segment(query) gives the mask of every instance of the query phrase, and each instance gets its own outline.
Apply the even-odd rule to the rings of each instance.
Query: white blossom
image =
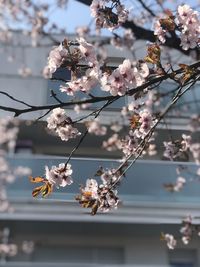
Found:
[[[78,129],[72,126],[72,122],[71,118],[67,116],[64,110],[65,109],[57,108],[55,109],[54,109],[52,113],[47,119],[47,126],[49,129],[54,131],[63,141],[67,141],[72,138],[76,138],[77,136],[81,134],[78,130]]]
[[[54,166],[50,167],[52,168],[50,170],[46,165],[45,168],[45,176],[47,180],[48,180],[50,184],[54,185],[57,187],[64,187],[73,183],[73,181],[71,175],[73,171],[71,168],[71,164],[68,163],[66,166],[64,163],[60,163],[58,167]]]
[[[47,65],[49,69],[50,73],[54,73],[63,63],[67,58],[68,54],[67,50],[64,48],[62,44],[57,47],[53,48],[50,53],[48,59],[48,63]]]
[[[177,242],[173,235],[170,234],[166,234],[165,233],[164,238],[167,243],[168,248],[173,250],[175,248],[177,244]]]

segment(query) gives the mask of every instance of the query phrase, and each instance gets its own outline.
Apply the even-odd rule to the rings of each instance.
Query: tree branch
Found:
[[[160,115],[159,117],[152,127],[147,133],[144,138],[144,140],[143,138],[134,152],[134,153],[138,153],[137,154],[134,158],[128,165],[126,168],[111,186],[111,188],[115,187],[121,179],[123,176],[128,170],[137,160],[140,157],[153,133],[155,129],[160,122],[165,116],[169,111],[177,102],[181,97],[183,95],[194,85],[199,78],[199,75],[196,79],[190,82],[189,86],[187,86],[181,93],[182,88],[186,87],[184,86],[186,85],[180,86],[180,87],[170,103],[168,104]],[[133,156],[132,152],[120,165],[115,171],[116,173],[124,167],[132,157]]]
[[[142,6],[151,16],[155,17],[156,16],[154,12],[145,4],[143,0],[137,0]]]
[[[134,21],[127,21],[121,26],[124,27],[126,29],[131,29],[134,34],[135,38],[139,40],[146,40],[152,42],[156,42],[157,40],[156,36],[155,36],[153,31],[149,30],[135,24]],[[183,50],[180,45],[180,38],[176,37],[172,36],[174,37],[166,37],[166,41],[164,44],[160,44],[162,45],[171,48],[175,49],[186,55],[188,55],[192,52],[190,51],[195,51],[196,53],[196,59],[199,59],[200,55],[199,50],[198,48],[195,49]],[[77,1],[84,4],[89,6],[92,2],[92,0],[75,0]]]
[[[147,88],[152,85],[154,85],[170,78],[175,75],[183,73],[185,71],[181,68],[171,72],[170,73],[166,73],[160,76],[151,78],[151,79],[142,85],[127,91],[125,95],[121,96],[117,95],[118,96],[107,95],[109,96],[100,97],[96,97],[84,99],[85,100],[72,101],[64,103],[53,104],[49,105],[36,106],[32,106],[25,109],[20,109],[3,106],[0,106],[0,109],[3,110],[15,113],[14,117],[16,117],[22,114],[27,113],[33,112],[41,110],[53,110],[54,108],[63,107],[68,107],[76,105],[80,105],[84,104],[101,102],[106,101],[115,101],[120,98],[125,96],[126,95],[131,96]],[[192,68],[196,68],[200,67],[200,61],[199,61],[195,63],[188,66],[188,67]],[[151,88],[148,89],[151,90]]]

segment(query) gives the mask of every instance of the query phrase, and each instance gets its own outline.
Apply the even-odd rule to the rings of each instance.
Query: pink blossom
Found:
[[[193,11],[190,7],[189,5],[183,5],[178,7],[177,15],[177,19],[176,20],[177,24],[181,29],[181,37],[180,35],[181,41],[181,45],[184,50],[186,50],[194,48],[199,44],[200,30],[200,23],[199,14],[197,11]]]
[[[86,125],[88,129],[88,132],[91,133],[96,134],[94,135],[102,136],[106,134],[107,130],[108,129],[104,126],[101,126],[99,120],[97,119],[93,119],[95,120],[89,121],[87,122]]]
[[[177,242],[173,235],[169,234],[165,234],[164,237],[164,239],[167,243],[168,248],[170,249],[174,249],[176,247],[177,243]]]
[[[55,109],[54,109],[52,114],[47,118],[47,126],[49,129],[54,131],[63,141],[67,141],[72,138],[76,138],[77,136],[81,134],[78,130],[78,129],[72,126],[72,122],[71,118],[67,116],[64,110],[65,109],[57,108]]]
[[[83,37],[82,37],[78,39],[80,52],[81,52],[82,56],[88,61],[89,65],[94,66],[97,60],[96,55],[96,53],[93,45],[87,42],[86,41]]]
[[[58,68],[62,65],[67,58],[68,54],[67,50],[64,48],[62,44],[57,47],[56,47],[52,50],[51,51],[48,58],[48,65],[49,71],[50,73],[54,73],[57,69]]]
[[[64,163],[60,163],[58,167],[54,166],[53,165],[49,171],[49,169],[46,165],[45,170],[45,174],[46,178],[49,182],[51,184],[56,186],[57,187],[64,187],[71,184],[73,181],[71,176],[72,172],[73,172],[71,168],[71,164],[68,163],[66,166]]]
[[[159,21],[159,19],[157,19],[154,24],[154,35],[158,36],[158,38],[161,43],[165,43],[166,39],[165,37],[166,35],[166,30],[163,29]]]

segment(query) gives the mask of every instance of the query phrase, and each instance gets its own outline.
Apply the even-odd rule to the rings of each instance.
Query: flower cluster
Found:
[[[97,60],[96,53],[95,49],[93,45],[87,42],[86,41],[85,39],[81,37],[81,38],[78,39],[80,54],[81,52],[82,58],[84,58],[89,64],[89,66],[95,66],[93,65],[97,64]]]
[[[173,250],[176,246],[177,245],[177,241],[174,237],[173,235],[166,233],[168,234],[163,234],[161,235],[161,239],[167,242],[167,244],[168,248]]]
[[[71,185],[73,182],[71,175],[73,171],[71,168],[71,164],[67,164],[61,163],[58,167],[54,166],[50,167],[52,168],[50,170],[46,165],[45,170],[45,178],[41,177],[30,177],[30,181],[33,183],[42,183],[44,184],[40,186],[33,189],[32,194],[33,197],[37,197],[41,193],[42,197],[45,197],[52,193],[53,189],[54,186],[58,188],[60,187],[64,187],[68,185]]]
[[[188,244],[192,237],[193,232],[192,221],[192,217],[190,216],[186,217],[182,222],[183,226],[181,227],[180,232],[182,235],[182,242],[186,245]]]
[[[6,144],[7,145],[9,150],[13,150],[15,146],[17,137],[19,130],[18,125],[18,121],[14,120],[13,118],[7,117],[5,118],[1,118],[0,121],[0,134],[1,136],[0,141],[0,145]]]
[[[99,30],[102,28],[108,28],[109,30],[113,30],[117,28],[128,19],[129,12],[125,7],[125,6],[121,4],[119,0],[113,0],[109,1],[105,0],[93,0],[90,7],[91,12],[91,16],[95,18],[96,29]],[[112,6],[106,6],[110,1],[111,5]]]
[[[77,196],[76,195],[76,200],[80,203],[82,207],[86,208],[90,208],[92,209],[91,214],[94,215],[96,214],[97,210],[99,210],[103,212],[106,212],[110,210],[110,209],[117,208],[117,203],[118,205],[119,200],[117,196],[117,191],[112,189],[106,184],[102,184],[98,185],[97,181],[93,179],[87,179],[85,188],[83,187],[80,188],[81,192],[81,194]]]
[[[71,164],[68,163],[66,166],[64,163],[60,163],[58,167],[54,166],[53,165],[49,171],[49,169],[46,165],[45,170],[45,176],[47,180],[48,180],[50,184],[54,185],[58,188],[60,187],[64,187],[68,185],[72,184],[73,181],[71,175],[73,171],[71,168]]]
[[[48,62],[47,67],[49,71],[51,74],[55,72],[64,62],[67,58],[68,56],[68,52],[66,48],[61,44],[57,47],[56,47],[52,50],[51,51],[48,58]]]
[[[68,66],[69,70],[74,70],[75,72],[75,66],[79,61],[84,60],[87,62],[90,67],[94,67],[97,63],[96,51],[93,45],[85,41],[86,40],[82,37],[78,39],[77,40],[77,47],[69,47],[71,46],[70,42],[68,42],[66,38],[63,42],[63,43],[58,46],[53,48],[50,53],[48,59],[48,63],[44,70],[44,75],[47,77],[51,74],[55,72],[62,64],[66,63],[66,66]]]
[[[117,95],[121,96],[125,94],[128,90],[141,85],[144,83],[145,79],[149,74],[149,69],[146,63],[142,62],[138,62],[138,64],[134,63],[136,62],[131,62],[128,58],[127,59],[123,61],[123,63],[119,65],[117,69],[114,70],[111,74],[107,73],[108,72],[103,73],[101,80],[102,90],[105,91],[109,91],[111,95],[115,96]]]
[[[165,189],[170,192],[177,192],[181,191],[186,182],[186,179],[183,177],[178,177],[175,183],[164,184]]]
[[[174,160],[176,158],[180,157],[186,152],[187,152],[189,148],[191,151],[191,136],[183,134],[182,136],[182,140],[178,140],[174,141],[164,142],[165,150],[163,156],[164,154],[164,157],[171,159],[169,160]]]
[[[167,17],[160,19],[156,20],[154,24],[154,34],[157,36],[161,43],[165,43],[166,39],[166,36],[167,32],[172,31],[178,30],[180,32],[180,36],[181,44],[180,44],[184,50],[192,49],[198,46],[199,42],[200,32],[200,22],[199,15],[198,11],[194,11],[190,6],[185,4],[186,5],[182,5],[178,6],[177,15],[175,20],[174,21],[174,16],[170,13]]]
[[[78,130],[78,129],[72,126],[73,123],[70,117],[67,117],[67,116],[64,109],[59,108],[55,108],[57,109],[54,109],[52,114],[47,118],[47,123],[48,123],[47,127],[51,130],[53,130],[63,141],[67,141],[72,138],[76,138],[77,136],[81,134]]]
[[[98,119],[95,119],[91,121],[87,121],[86,124],[87,128],[89,133],[94,134],[98,136],[102,136],[106,134],[107,130],[108,129],[104,126],[101,126],[101,125]]]
[[[149,135],[154,124],[154,119],[152,115],[149,110],[141,108],[143,105],[141,101],[139,102],[135,101],[135,102],[136,103],[132,102],[122,111],[122,115],[127,117],[128,119],[129,117],[130,125],[131,130],[130,128],[128,135],[127,135],[119,141],[115,140],[115,142],[113,145],[117,146],[118,149],[122,150],[126,158],[139,152],[138,147],[138,146],[141,140],[146,138]],[[151,144],[148,144],[147,149],[148,153],[152,155],[156,155],[155,145]]]
[[[118,170],[114,169],[116,168],[108,169],[104,170],[102,167],[99,171],[99,174],[102,181],[104,185],[111,185],[111,186],[119,180],[122,174],[122,171]]]
[[[165,43],[166,39],[166,30],[163,29],[159,20],[156,20],[154,24],[154,35],[156,35],[161,43]]]
[[[190,152],[191,152],[195,162],[198,164],[200,164],[200,143],[194,143],[192,144],[191,144],[190,148]]]
[[[194,11],[189,5],[183,5],[178,7],[177,16],[177,24],[181,30],[181,36],[180,34],[181,41],[181,45],[184,50],[188,50],[190,48],[194,48],[199,44],[200,32],[200,22],[199,15],[198,11]]]
[[[5,255],[9,257],[13,257],[17,254],[18,250],[17,245],[15,244],[0,244],[0,253],[1,255]]]
[[[4,228],[0,233],[0,237],[2,241],[1,240],[0,247],[0,255],[2,255],[5,257],[13,257],[17,255],[18,252],[19,254],[20,249],[21,249],[23,253],[30,254],[33,252],[34,248],[34,242],[32,241],[23,241],[23,242],[20,247],[19,244],[9,243],[10,228]]]
[[[62,85],[60,86],[60,90],[61,92],[65,92],[68,95],[74,96],[75,94],[76,93],[80,91],[87,93],[98,84],[98,80],[100,72],[97,66],[96,68],[88,69],[82,77],[70,82],[67,82],[66,85]]]
[[[6,188],[7,184],[10,184],[14,182],[16,178],[17,177],[29,175],[31,174],[31,169],[27,167],[19,166],[15,168],[12,168],[6,158],[7,154],[5,150],[1,149],[0,150],[0,212],[11,212],[13,209],[10,204],[7,197],[7,190]],[[0,119],[0,136],[1,134],[0,147],[6,149],[7,147],[8,151],[13,152],[15,148],[16,141],[18,132],[18,123],[19,122],[12,118],[8,117],[4,119]]]
[[[119,135],[116,133],[114,134],[110,137],[109,137],[107,141],[103,141],[102,146],[104,148],[108,151],[114,151],[118,149],[121,149],[121,146],[122,144],[119,138]]]
[[[129,131],[129,135],[125,136],[125,138],[121,140],[121,147],[123,154],[124,152],[125,157],[128,157],[129,155],[133,155],[135,152],[138,146],[138,140],[134,134],[134,131],[130,130],[132,131]]]
[[[137,137],[144,139],[150,130],[153,125],[153,121],[152,114],[146,109],[145,109],[139,112],[139,118],[138,122],[139,126],[138,129],[135,130],[135,133]]]
[[[200,116],[196,114],[193,114],[190,119],[189,128],[190,131],[193,132],[197,131],[200,127]]]
[[[174,17],[170,11],[168,10],[165,15],[164,18],[157,19],[154,24],[154,35],[158,36],[158,40],[159,39],[161,43],[165,43],[166,39],[165,37],[167,33],[168,32],[173,31],[175,30],[175,26]]]
[[[115,34],[114,37],[111,38],[111,44],[115,46],[115,47],[119,49],[123,49],[124,47],[129,49],[132,50],[133,48],[134,43],[135,39],[134,35],[131,29],[126,29],[124,32],[124,33],[122,37],[118,35]]]

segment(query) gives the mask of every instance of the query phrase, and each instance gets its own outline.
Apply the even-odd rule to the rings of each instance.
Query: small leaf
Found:
[[[155,44],[151,44],[153,45],[148,46],[147,51],[147,55],[144,60],[147,62],[154,64],[160,64],[160,59],[161,51],[159,45]]]
[[[163,185],[165,189],[169,192],[174,192],[174,184],[170,183],[166,184]]]
[[[162,231],[160,234],[160,240],[163,241],[165,240],[165,235]]]
[[[44,181],[45,179],[41,177],[35,177],[35,178],[31,176],[29,177],[30,181],[30,182],[35,183],[45,182]]]
[[[92,209],[91,213],[92,215],[96,215],[97,211],[99,207],[99,205],[98,201],[94,201],[96,202],[92,205]]]
[[[47,181],[44,185],[37,187],[33,190],[32,195],[34,197],[36,197],[40,194],[42,194],[42,197],[46,197],[47,196],[51,193],[52,193],[53,189],[53,185],[48,182]]]
[[[184,70],[188,69],[188,65],[180,63],[179,66],[180,68]]]
[[[49,183],[45,183],[47,184],[43,185],[42,193],[42,197],[46,197],[47,196],[51,193],[52,193],[53,187],[53,185]]]
[[[103,173],[103,167],[100,167],[97,171],[95,175],[96,176],[101,176]]]
[[[36,197],[41,193],[42,189],[43,186],[38,186],[40,187],[36,187],[32,192],[32,196],[35,197]]]
[[[130,122],[130,126],[132,129],[137,128],[137,127],[139,123],[139,119],[140,119],[139,115],[133,115],[132,117],[131,115]]]

